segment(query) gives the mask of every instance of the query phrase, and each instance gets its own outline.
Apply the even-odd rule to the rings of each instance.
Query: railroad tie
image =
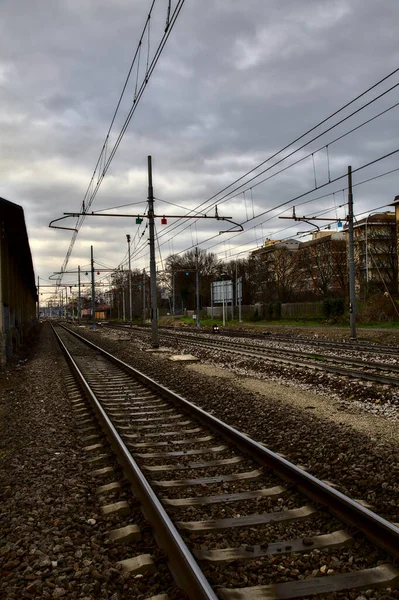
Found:
[[[324,594],[353,589],[362,589],[391,587],[396,586],[399,582],[399,572],[391,564],[385,564],[374,568],[353,572],[290,582],[279,583],[265,586],[259,586],[236,589],[220,588],[218,591],[223,600],[282,600],[293,599],[312,596],[318,594]]]

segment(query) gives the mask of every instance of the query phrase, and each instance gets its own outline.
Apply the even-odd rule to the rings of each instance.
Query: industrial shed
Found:
[[[8,356],[12,355],[13,351],[22,343],[36,323],[36,310],[37,294],[32,259],[26,227],[23,208],[0,197],[0,367],[4,367]]]

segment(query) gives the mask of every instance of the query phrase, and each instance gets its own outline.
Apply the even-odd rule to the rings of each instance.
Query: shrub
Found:
[[[390,298],[382,294],[377,294],[372,296],[364,303],[359,307],[358,316],[359,321],[366,323],[371,322],[386,322],[399,319],[398,315],[394,307]]]
[[[326,318],[336,317],[344,314],[345,306],[344,299],[340,298],[327,298],[323,300],[323,313]]]
[[[274,303],[273,308],[274,317],[278,319],[281,317],[281,303],[282,302],[278,301]]]

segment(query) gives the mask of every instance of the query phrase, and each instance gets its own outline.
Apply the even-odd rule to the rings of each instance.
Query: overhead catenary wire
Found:
[[[290,199],[259,214],[255,218],[250,218],[246,221],[244,221],[240,224],[244,225],[276,210],[284,206],[286,206],[316,191],[317,189],[313,188]],[[357,168],[352,170],[353,174],[399,152],[399,148],[394,151],[386,154]],[[353,185],[355,187],[362,184],[387,175],[397,171],[399,169],[395,168],[384,173],[372,177]],[[318,187],[318,190],[338,181],[346,176],[346,172],[344,174]],[[216,238],[220,235],[216,234],[200,242],[202,245]],[[306,202],[312,202],[322,198],[330,196],[333,192],[328,192],[326,195],[311,199]],[[179,255],[194,248],[194,244],[193,244],[175,254]],[[233,238],[243,234],[241,232],[233,234]],[[343,193],[346,188],[343,188],[342,191]],[[338,193],[336,189],[334,193]],[[142,258],[141,254],[138,258]],[[264,224],[267,221],[263,221]]]
[[[385,208],[389,205],[385,204],[377,207],[371,208],[367,211],[360,212],[354,215],[355,220],[368,212],[371,212]],[[283,242],[296,237],[300,238],[309,235],[305,232],[300,232],[296,234],[290,234],[290,236],[278,240]],[[243,253],[250,253],[256,250],[257,246],[252,248],[243,250],[232,255],[232,257],[236,256]],[[279,233],[290,228],[291,227],[286,227],[274,233]],[[326,224],[319,229],[324,230],[330,226]],[[216,256],[224,254],[222,250],[216,253],[215,252]],[[347,206],[344,204],[340,206]],[[238,248],[242,246],[237,246]]]
[[[128,83],[134,65],[139,54],[143,39],[151,18],[151,14],[155,4],[156,0],[153,0],[132,62],[107,133],[103,146],[91,179],[82,203],[83,213],[87,212],[91,205],[99,189],[107,171],[112,161],[136,109],[158,61],[184,4],[185,0],[178,0],[171,15],[169,5],[168,9],[167,26],[163,34],[156,50],[147,69],[143,80],[137,92],[133,105],[130,109],[115,143],[107,159],[105,155],[105,151],[108,146],[109,137],[118,111]],[[57,281],[61,282],[63,274],[65,271],[79,231],[85,219],[84,213],[77,221],[68,250],[61,269],[61,273]],[[97,170],[102,160],[103,153],[104,155],[104,163],[96,184],[93,191],[93,186]]]
[[[303,134],[263,161],[243,175],[235,180],[230,184],[197,206],[196,210],[208,203],[237,183],[245,178],[268,162],[272,160],[280,154],[318,128],[365,95],[380,85],[398,72],[399,68],[394,70],[360,94],[314,126]],[[399,86],[399,82],[375,98],[353,112],[349,115],[320,134],[313,138],[278,161],[272,166],[258,174],[248,181],[240,185],[214,202],[208,208],[209,211],[215,204],[219,204],[231,198],[231,194],[237,191],[244,185],[246,185],[290,156],[312,142],[324,135],[332,129],[356,114],[394,89]],[[172,229],[174,230],[179,226],[178,221]],[[181,220],[185,220],[183,215]]]
[[[259,181],[254,180],[283,162],[288,158],[292,156],[333,129],[349,119],[381,98],[398,87],[399,82],[378,96],[357,109],[350,114],[299,147],[295,149],[261,172],[256,175],[248,181],[221,197],[205,210],[211,210],[216,204],[220,205],[261,184],[305,160],[314,154],[326,148],[326,144],[302,157],[293,163],[281,169],[276,173],[269,176]],[[390,111],[399,106],[398,102],[343,134],[327,143],[331,145]],[[262,165],[278,155],[287,148],[287,146],[268,159],[263,161]],[[196,207],[196,211],[210,200],[209,199]],[[243,185],[248,186],[249,182],[252,185],[244,190],[241,189]],[[179,226],[177,222],[171,231],[175,230]],[[233,184],[229,185],[223,191],[227,189]],[[256,168],[247,173],[252,173]],[[215,194],[212,199],[219,194]],[[181,220],[185,220],[183,215]],[[331,182],[331,176],[328,181]]]
[[[313,193],[316,189],[312,189],[298,196],[296,196],[277,206],[271,208],[256,216],[256,219],[270,213],[299,199]],[[394,169],[391,169],[381,174],[376,175],[354,184],[352,187],[356,187],[399,171],[399,167]],[[352,170],[352,174],[374,164],[387,157],[397,153],[399,149],[393,152],[383,156],[357,168]],[[329,192],[321,196],[307,200],[299,205],[310,203],[330,196],[334,192]],[[345,174],[319,187],[324,187],[341,179],[347,176]],[[177,256],[192,249],[195,245],[191,245],[176,253]],[[214,235],[201,242],[202,245],[220,236]],[[231,239],[244,235],[240,232],[238,233],[234,233]],[[339,190],[335,190],[335,194],[342,191],[343,195],[347,188],[345,187]],[[273,219],[274,219],[276,215],[274,215],[268,219],[261,223],[263,224]],[[214,246],[218,246],[220,242],[217,242]],[[253,221],[255,219],[249,219],[249,221]],[[213,246],[211,246],[207,249],[211,249]],[[345,197],[344,199],[344,205],[345,203]],[[286,211],[282,211],[281,214]],[[247,222],[243,222],[244,225]]]
[[[371,90],[375,88],[394,74],[399,70],[399,69],[395,69],[394,71],[369,88],[352,100],[328,117],[302,135],[293,142],[278,152],[273,155],[273,157],[270,157],[261,163],[256,167],[255,167],[249,171],[244,175],[236,180],[232,183],[227,186],[217,194],[216,194],[206,201],[198,206],[202,206],[217,196],[217,195],[230,188],[236,183],[242,180],[261,166],[286,149],[292,144],[303,138],[308,134],[340,112],[342,110],[366,94]],[[375,99],[364,105],[367,106],[382,96],[393,90],[397,86],[393,86],[393,87],[386,91]],[[252,216],[253,217],[245,222],[249,222],[255,219],[257,219],[265,213],[261,213],[260,215]],[[359,111],[365,107],[362,107],[355,111],[352,115]],[[234,192],[234,190],[227,194],[227,197]],[[321,147],[324,148],[328,151],[328,147],[326,146]],[[257,174],[255,178],[257,178],[262,174]],[[241,185],[247,185],[248,183],[247,181]],[[328,182],[329,183],[336,181],[336,179]],[[312,190],[306,193],[310,193],[315,190]],[[165,234],[161,234],[160,238],[161,236],[166,235],[166,231]],[[325,132],[319,135],[325,135]],[[314,139],[310,141],[313,141],[318,138],[314,138]],[[211,210],[209,206],[207,210]],[[284,157],[283,161],[284,160],[288,157]],[[347,133],[343,135],[348,135],[348,131]],[[344,120],[350,117],[346,117]],[[330,145],[333,142],[329,142]],[[274,166],[269,168],[272,168],[276,165],[272,165]],[[94,195],[96,192],[94,189]],[[221,203],[221,200],[217,201]],[[331,128],[327,130],[328,132]],[[257,181],[256,185],[259,183]],[[251,186],[250,190],[251,188],[255,186]],[[323,185],[319,187],[324,187]],[[361,126],[358,126],[356,129]],[[377,117],[373,117],[373,119],[375,118]],[[207,241],[209,240],[205,240],[205,242]],[[184,219],[184,217],[181,218]],[[326,185],[328,184],[323,184]],[[243,186],[238,186],[241,187]]]

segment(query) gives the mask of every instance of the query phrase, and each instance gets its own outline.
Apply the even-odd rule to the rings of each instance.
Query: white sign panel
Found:
[[[233,287],[233,282],[230,280],[225,280],[223,281],[217,281],[212,283],[212,289],[213,303],[218,304],[233,302],[234,298]]]

